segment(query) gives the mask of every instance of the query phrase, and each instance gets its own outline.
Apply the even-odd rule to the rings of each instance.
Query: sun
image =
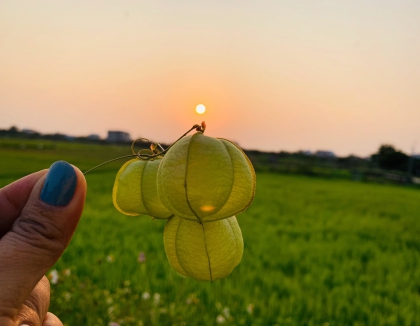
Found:
[[[196,106],[196,111],[198,114],[202,114],[205,113],[206,109],[206,107],[202,104],[200,104]]]

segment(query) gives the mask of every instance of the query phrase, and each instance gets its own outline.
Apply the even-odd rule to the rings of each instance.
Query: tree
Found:
[[[8,131],[10,133],[15,134],[19,132],[18,128],[16,126],[12,126]]]
[[[388,170],[392,170],[407,171],[409,159],[409,156],[402,152],[398,150],[393,146],[388,144],[380,145],[378,152],[372,155],[372,160],[379,168]]]

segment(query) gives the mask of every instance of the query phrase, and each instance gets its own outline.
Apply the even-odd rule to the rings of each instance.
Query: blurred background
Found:
[[[63,159],[86,170],[106,160],[130,153],[130,142],[142,136],[168,146],[194,124],[207,121],[206,135],[234,140],[245,150],[257,172],[257,192],[253,205],[238,217],[245,243],[244,259],[228,278],[210,284],[180,277],[167,263],[161,236],[165,223],[146,217],[125,217],[112,206],[111,195],[115,175],[123,162],[113,163],[87,175],[89,189],[84,216],[71,244],[49,275],[52,286],[51,310],[68,325],[420,325],[420,222],[420,41],[420,4],[415,1],[145,1],[0,1],[0,186]],[[201,103],[206,111],[195,110]]]

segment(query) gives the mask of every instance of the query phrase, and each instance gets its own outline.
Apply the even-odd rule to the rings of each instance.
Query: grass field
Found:
[[[181,277],[170,267],[165,255],[162,238],[165,221],[152,220],[147,216],[125,217],[112,206],[111,193],[115,175],[122,162],[116,162],[87,175],[88,192],[85,210],[78,229],[69,247],[53,269],[58,275],[58,282],[52,285],[52,300],[50,310],[57,314],[66,325],[108,325],[111,321],[124,325],[264,325],[420,325],[420,190],[401,187],[262,173],[257,173],[257,194],[252,206],[237,217],[243,233],[245,249],[242,261],[228,278],[212,283],[202,283]],[[0,140],[0,187],[28,173],[45,168],[58,159],[64,159],[85,170],[107,159],[129,153],[129,147],[85,145],[66,143],[26,142],[23,147],[22,141]],[[144,253],[145,261],[139,262],[139,254]]]

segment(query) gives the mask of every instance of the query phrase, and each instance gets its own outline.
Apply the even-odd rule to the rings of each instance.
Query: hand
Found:
[[[47,170],[43,170],[27,176],[5,187],[0,190],[0,326],[7,326],[31,325],[36,326],[55,326],[62,325],[59,319],[48,311],[50,295],[50,289],[48,280],[44,275],[54,264],[62,254],[70,241],[82,213],[86,191],[86,181],[80,170],[63,161],[57,161]]]

